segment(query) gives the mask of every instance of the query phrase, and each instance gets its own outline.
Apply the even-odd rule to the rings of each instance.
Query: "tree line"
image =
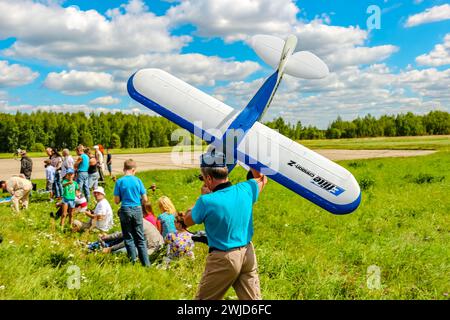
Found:
[[[97,143],[109,148],[143,148],[176,145],[178,141],[171,141],[171,133],[179,127],[163,117],[155,116],[114,113],[86,114],[82,112],[74,113],[66,113],[44,112],[39,111],[30,114],[19,112],[15,114],[0,113],[0,152],[14,152],[18,147],[32,151],[43,151],[45,146],[51,146],[58,149],[67,148],[72,150],[79,144],[91,146]],[[296,140],[309,139],[327,139],[387,136],[408,136],[450,134],[450,113],[442,111],[432,111],[425,115],[416,115],[410,112],[405,114],[391,115],[384,115],[378,118],[368,115],[362,118],[359,117],[351,121],[344,121],[340,116],[330,124],[326,130],[321,130],[314,126],[303,126],[299,120],[296,124],[291,124],[280,117],[264,124],[271,128],[278,129],[280,133]]]
[[[300,121],[293,125],[284,121],[281,117],[265,124],[274,129],[277,129],[284,135],[296,140],[307,139],[328,139],[351,138],[376,137],[414,136],[425,135],[445,135],[450,134],[450,113],[442,111],[432,111],[424,115],[416,115],[410,112],[405,114],[391,115],[384,115],[378,118],[369,114],[364,117],[359,117],[351,121],[344,121],[340,116],[330,124],[326,130],[320,130],[313,126],[303,127]]]
[[[25,113],[8,114],[0,112],[0,152],[14,152],[18,147],[31,151],[43,151],[45,146],[50,146],[59,149],[67,148],[72,150],[79,144],[90,146],[101,143],[104,147],[113,148],[141,148],[167,146],[177,144],[170,141],[171,133],[178,127],[163,117],[143,115],[137,115],[118,113],[102,113],[98,114],[92,113],[88,115],[82,112],[72,113],[38,112],[29,114]]]

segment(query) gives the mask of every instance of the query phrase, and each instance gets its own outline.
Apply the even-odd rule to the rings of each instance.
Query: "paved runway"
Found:
[[[136,154],[123,154],[113,155],[113,173],[118,174],[122,173],[123,162],[127,159],[131,158],[136,160],[139,171],[153,170],[158,169],[175,169],[198,168],[198,160],[201,153],[198,152],[193,154],[187,153],[185,157],[177,157],[175,153],[158,153]],[[414,150],[352,150],[330,149],[314,150],[324,156],[334,161],[341,160],[361,159],[391,157],[405,157],[427,155],[436,151]],[[14,174],[18,174],[20,170],[20,161],[12,159],[0,159],[0,179],[5,180]],[[33,170],[32,179],[45,179],[45,174],[43,161],[47,158],[43,157],[41,158],[32,158],[33,162]]]

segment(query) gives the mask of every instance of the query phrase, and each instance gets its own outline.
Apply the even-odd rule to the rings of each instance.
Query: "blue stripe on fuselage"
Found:
[[[246,132],[250,129],[262,114],[268,102],[271,97],[277,83],[278,71],[274,72],[264,83],[248,104],[241,112],[233,121],[230,125],[228,129],[240,129]]]
[[[241,141],[243,140],[248,131],[260,117],[263,113],[273,93],[276,88],[278,76],[278,71],[276,71],[267,79],[247,105],[237,116],[225,131],[221,141],[213,141],[215,145],[220,147],[221,151],[225,152],[227,156],[227,162],[231,162],[231,156],[233,159],[233,163],[228,165],[227,166],[230,173],[235,166],[237,157],[236,150]]]

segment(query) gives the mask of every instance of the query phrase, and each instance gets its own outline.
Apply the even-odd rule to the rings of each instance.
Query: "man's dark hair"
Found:
[[[2,188],[3,190],[3,188],[6,183],[6,181],[2,180],[0,180],[0,188]]]
[[[221,180],[227,178],[228,174],[228,168],[226,167],[202,167],[201,170],[203,175],[206,176],[210,176],[215,179]]]

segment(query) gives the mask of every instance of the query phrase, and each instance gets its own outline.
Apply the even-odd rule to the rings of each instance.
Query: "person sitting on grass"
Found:
[[[69,221],[71,226],[73,222],[73,211],[75,207],[76,190],[80,189],[79,188],[78,183],[74,179],[74,169],[68,169],[65,176],[62,184],[63,188],[62,201],[62,212],[61,221],[60,225],[62,230],[64,228],[66,216],[69,215]]]
[[[72,226],[74,232],[79,232],[87,230],[91,231],[92,230],[96,229],[102,232],[108,232],[113,226],[113,214],[112,209],[109,203],[105,197],[105,192],[103,187],[98,187],[93,193],[96,200],[97,204],[94,211],[87,210],[83,213],[90,218],[88,222],[82,222],[76,219],[73,223]]]
[[[99,241],[96,243],[91,243],[89,246],[90,249],[95,248],[102,248],[103,253],[127,253],[126,249],[125,244],[123,240],[123,236],[121,232],[117,232],[109,235],[103,235],[99,237]],[[143,229],[147,244],[147,252],[149,256],[157,252],[164,247],[164,241],[161,235],[154,225],[144,219],[143,222]]]
[[[88,206],[88,203],[86,198],[81,191],[82,190],[78,190],[76,191],[75,206],[75,212],[78,213],[83,213],[87,210]]]
[[[175,220],[176,209],[171,200],[167,196],[163,196],[158,199],[158,205],[161,212],[157,219],[160,223],[160,227],[159,230],[167,243],[166,238],[170,233],[176,233]]]
[[[194,242],[192,238],[192,234],[188,231],[184,221],[185,214],[183,212],[179,212],[176,216],[175,226],[177,230],[176,233],[169,233],[167,237],[168,241],[167,257],[171,260],[177,258],[185,256],[189,257],[193,259],[195,257],[193,250],[194,246]]]
[[[150,202],[148,202],[144,205],[143,206],[143,213],[144,219],[150,222],[159,230],[161,229],[161,225],[159,219],[158,221],[156,217],[154,214],[153,209]]]

